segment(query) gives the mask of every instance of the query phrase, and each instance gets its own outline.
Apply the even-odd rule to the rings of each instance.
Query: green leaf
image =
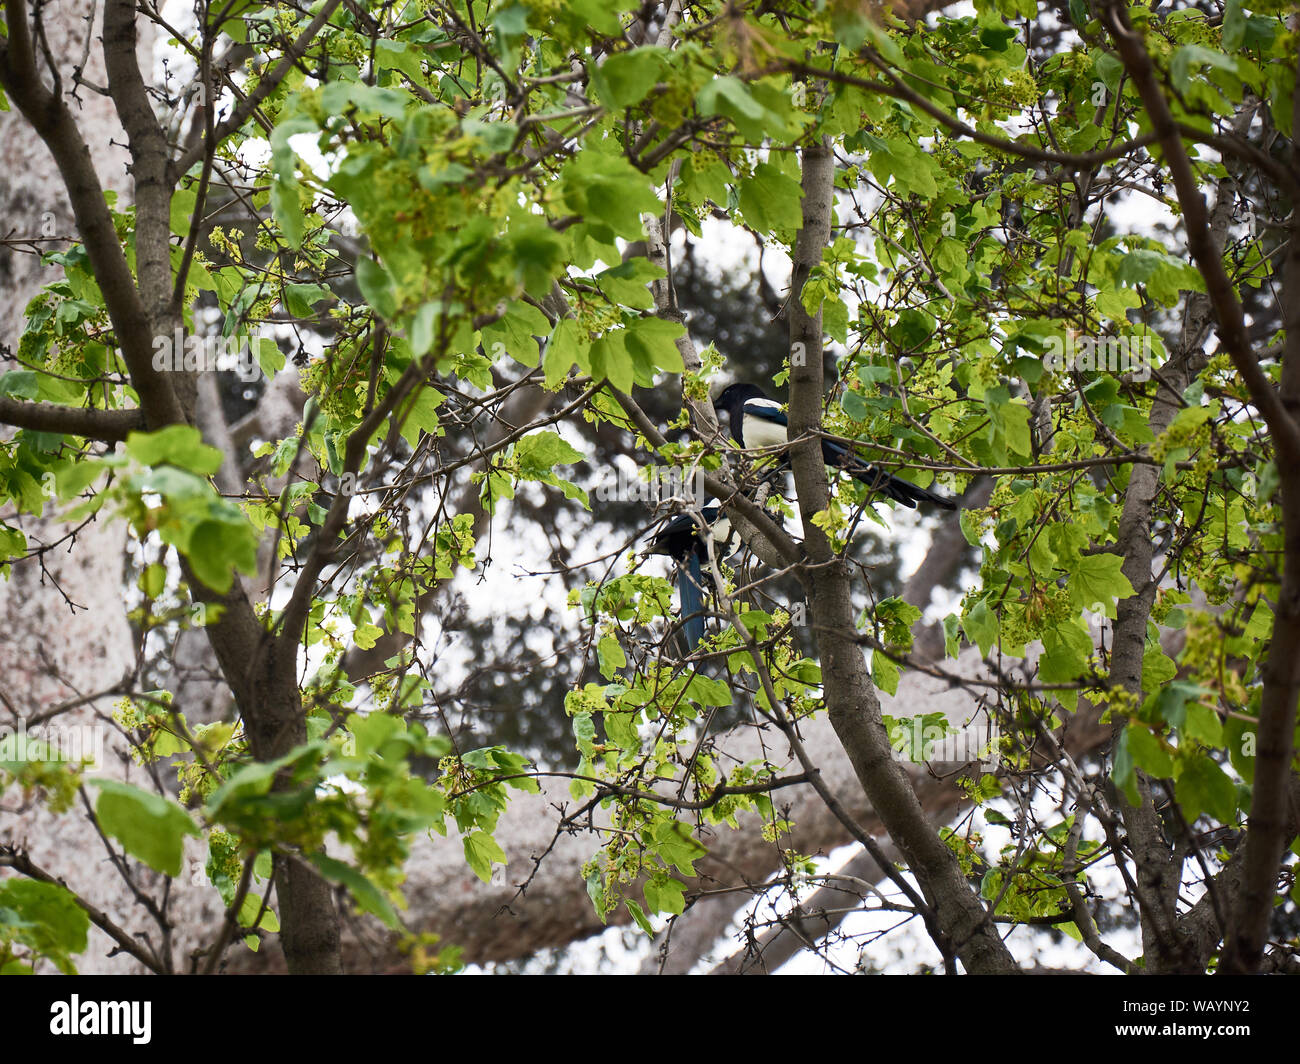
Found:
[[[1232,716],[1223,722],[1223,743],[1227,750],[1232,766],[1247,784],[1253,784],[1257,745],[1256,725],[1237,716]]]
[[[166,577],[166,569],[162,564],[152,563],[145,568],[138,580],[138,585],[145,595],[151,600],[156,599],[161,595],[165,587]]]
[[[1123,284],[1133,285],[1144,284],[1150,296],[1170,307],[1179,301],[1181,291],[1204,291],[1204,279],[1194,267],[1171,256],[1162,251],[1142,248],[1125,253],[1116,271],[1116,280]]]
[[[603,335],[592,344],[590,354],[592,376],[598,379],[606,379],[618,389],[625,392],[630,392],[634,383],[635,364],[626,349],[626,332],[622,330],[613,330]]]
[[[256,356],[259,367],[267,378],[271,378],[283,368],[286,362],[285,356],[274,339],[267,337],[259,337],[256,342]]]
[[[0,376],[0,395],[33,400],[40,398],[40,383],[37,375],[34,371],[26,370],[10,370]]]
[[[512,222],[509,233],[510,257],[514,264],[515,274],[523,283],[526,292],[538,298],[544,298],[549,292],[556,276],[564,271],[567,242],[544,219],[528,216]],[[544,336],[549,327],[538,332]]]
[[[378,639],[383,633],[383,629],[371,623],[363,623],[354,629],[352,640],[357,647],[363,650],[368,650],[374,647]]]
[[[411,349],[411,354],[418,359],[423,357],[429,350],[432,345],[439,314],[439,304],[435,302],[426,302],[420,306],[412,317],[408,332],[408,339]]]
[[[685,908],[684,885],[670,877],[651,877],[644,885],[644,894],[648,908],[651,913],[660,913],[681,914]]]
[[[1217,763],[1208,757],[1198,755],[1187,760],[1176,782],[1175,793],[1184,816],[1190,825],[1204,812],[1209,814],[1223,824],[1234,824],[1237,806],[1237,786]]]
[[[1016,37],[1018,32],[1015,28],[1004,23],[996,10],[987,7],[979,16],[978,23],[980,29],[979,42],[994,52],[1005,52],[1010,41]]]
[[[564,3],[548,9],[548,15],[559,22],[573,39],[585,40],[594,32],[607,37],[620,38],[623,32],[619,15],[638,6],[636,0],[568,0]]]
[[[936,329],[936,319],[925,311],[915,308],[907,308],[900,313],[888,333],[890,341],[895,348],[902,352],[918,349],[933,335]]]
[[[381,69],[395,69],[405,74],[416,84],[420,84],[425,80],[420,60],[420,51],[407,42],[388,40],[377,38],[374,42],[376,65]]]
[[[556,432],[548,430],[542,430],[523,437],[515,444],[514,456],[519,461],[521,472],[535,476],[552,470],[557,465],[567,465],[585,460],[586,456],[571,445]]]
[[[1191,72],[1194,67],[1207,66],[1212,68],[1225,70],[1235,75],[1237,71],[1237,64],[1236,60],[1222,53],[1196,45],[1183,45],[1176,50],[1170,63],[1170,71],[1173,82],[1180,92],[1187,93],[1191,82]]]
[[[356,264],[356,276],[359,289],[366,302],[383,318],[391,320],[396,316],[396,298],[392,279],[382,265],[367,257],[360,257]]]
[[[464,837],[463,844],[466,861],[479,879],[486,883],[491,882],[491,864],[496,863],[503,865],[507,863],[506,855],[490,834],[484,831],[477,830]]]
[[[1159,646],[1148,646],[1144,650],[1142,684],[1144,691],[1152,691],[1162,689],[1177,673],[1177,666]]]
[[[613,636],[607,635],[600,639],[598,646],[598,655],[599,665],[602,675],[607,679],[611,679],[617,670],[626,666],[627,662],[626,654],[617,640]]]
[[[641,931],[650,937],[654,937],[654,930],[641,906],[634,900],[627,897],[624,902],[635,923]]]
[[[732,695],[730,687],[724,682],[696,673],[687,685],[685,692],[685,697],[704,706],[726,706],[732,704]]]
[[[538,363],[538,346],[537,337],[544,337],[551,332],[551,324],[541,312],[526,302],[516,301],[511,303],[503,317],[482,330],[483,344],[489,349],[494,360],[506,355],[531,368]]]
[[[305,234],[305,215],[302,207],[298,185],[287,183],[278,178],[273,178],[270,195],[273,215],[279,225],[286,244],[291,248],[296,250],[300,248]]]
[[[1124,71],[1123,63],[1116,54],[1106,51],[1098,51],[1093,53],[1093,68],[1096,75],[1111,92],[1117,91]]]
[[[652,281],[665,276],[665,271],[642,256],[638,256],[629,259],[618,266],[597,273],[595,280],[600,287],[613,301],[625,306],[640,309],[654,309],[653,295],[647,286]]]
[[[753,176],[739,183],[739,207],[747,222],[758,232],[772,232],[778,230],[797,231],[802,223],[802,189],[799,183],[768,163],[761,163],[755,168]]]
[[[766,135],[765,121],[768,117],[766,109],[754,99],[745,83],[736,77],[728,75],[709,81],[696,93],[696,105],[702,116],[722,115],[731,119],[746,139],[754,143],[761,143]]]
[[[875,685],[891,696],[896,695],[900,676],[900,671],[896,663],[877,648],[872,655],[872,674]]]
[[[668,49],[657,46],[642,46],[609,56],[603,63],[591,66],[591,82],[601,103],[613,110],[621,110],[640,102],[650,91],[667,65],[669,54]]]
[[[0,942],[17,941],[50,960],[65,974],[76,973],[70,957],[85,951],[88,943],[89,916],[69,890],[61,885],[19,878],[0,879]]]
[[[1136,762],[1129,741],[1132,724],[1122,730],[1115,745],[1111,776],[1116,786],[1122,791],[1130,805],[1136,807],[1141,803],[1136,785]]]
[[[945,656],[956,658],[960,650],[960,645],[958,637],[961,631],[961,622],[957,615],[950,613],[944,617],[942,622],[945,640]]]
[[[707,849],[692,837],[690,827],[678,821],[672,820],[663,822],[655,829],[653,836],[664,861],[676,867],[683,875],[692,876],[696,874],[692,862],[707,855]]]
[[[999,635],[999,624],[997,616],[988,607],[986,601],[980,600],[967,613],[962,619],[962,628],[967,638],[978,645],[982,656],[987,656]]]
[[[442,393],[429,386],[424,386],[415,395],[412,400],[402,405],[401,435],[413,449],[418,443],[421,433],[437,434],[440,422],[437,412],[445,399]]]
[[[107,835],[118,840],[127,852],[164,875],[177,876],[181,872],[184,835],[199,835],[199,829],[185,810],[171,800],[120,781],[97,779],[88,782],[101,790],[95,809],[100,826]]]
[[[1223,723],[1216,712],[1203,702],[1187,702],[1187,716],[1183,723],[1182,733],[1186,738],[1195,740],[1203,746],[1211,749],[1223,746]]]
[[[1136,766],[1155,778],[1168,778],[1173,775],[1174,765],[1173,757],[1165,743],[1143,724],[1131,721],[1125,729],[1129,751]]]
[[[192,215],[197,199],[197,193],[195,188],[178,188],[172,195],[170,207],[170,231],[177,236],[185,236],[189,233],[192,223]]]
[[[1187,713],[1187,704],[1198,700],[1210,693],[1204,688],[1197,684],[1185,681],[1177,681],[1159,685],[1154,700],[1154,707],[1159,716],[1172,727],[1179,729],[1183,728]]]
[[[866,421],[870,413],[870,409],[860,392],[849,388],[842,394],[841,405],[848,416],[857,421]]]
[[[1123,560],[1117,554],[1101,553],[1080,557],[1074,565],[1068,581],[1072,603],[1079,609],[1088,610],[1101,609],[1108,618],[1115,619],[1116,599],[1131,597],[1134,593],[1131,583],[1121,571]]]
[[[695,98],[696,106],[702,116],[720,115],[731,119],[743,137],[751,144],[760,144],[769,136],[776,140],[783,140],[797,133],[800,125],[786,93],[758,82],[747,83],[732,75],[726,75],[709,81],[697,91]]]
[[[405,115],[406,107],[411,98],[407,93],[393,89],[370,85],[356,80],[339,80],[328,82],[321,91],[320,105],[327,114],[343,114],[355,111],[372,113],[394,120],[401,120]]]
[[[624,346],[645,384],[651,383],[656,371],[678,374],[684,372],[684,363],[676,342],[686,332],[682,324],[654,317],[645,317],[633,320],[625,331]]]
[[[1027,459],[1031,456],[1030,410],[1022,399],[1012,399],[1007,388],[1001,385],[986,391],[984,399],[990,418],[988,441],[991,453],[998,464],[1013,464],[1019,460]]]
[[[586,361],[589,366],[589,344],[581,338],[577,322],[571,318],[564,318],[557,324],[546,347],[543,362],[546,388],[553,390],[575,365]]]
[[[604,154],[589,147],[564,166],[561,183],[564,198],[573,213],[583,216],[585,227],[597,222],[603,230],[602,238],[609,240],[619,236],[631,239],[643,238],[641,218],[642,213],[658,214],[661,209],[660,201],[650,187],[649,178],[639,172],[623,157]]]
[[[391,930],[401,930],[401,922],[391,902],[371,880],[353,867],[319,852],[314,852],[308,855],[311,862],[326,879],[345,886],[360,909],[375,916]]]
[[[257,571],[257,538],[252,528],[245,522],[242,527],[225,521],[205,520],[196,526],[190,536],[186,554],[194,573],[205,585],[223,594],[229,590],[233,582],[232,567],[253,576]]]
[[[636,729],[639,719],[639,713],[632,709],[617,708],[612,706],[603,712],[603,722],[608,740],[624,751],[636,751],[639,746],[639,737]]]
[[[1224,9],[1222,45],[1225,51],[1232,53],[1257,48],[1267,48],[1272,42],[1280,26],[1275,20],[1259,15],[1246,16],[1242,8],[1241,0],[1227,0]]]
[[[1054,684],[1071,682],[1084,675],[1093,649],[1092,638],[1086,627],[1075,618],[1050,628],[1043,634],[1044,652],[1039,661],[1041,680],[1045,683]]]
[[[892,177],[896,189],[905,195],[916,195],[924,199],[931,199],[939,193],[935,177],[938,169],[932,158],[919,147],[902,138],[883,139],[866,133],[863,138],[869,145],[869,169],[884,184]]]
[[[285,285],[283,292],[285,308],[291,316],[301,319],[309,319],[315,317],[314,305],[332,297],[332,293],[326,285],[313,283],[293,283]]]
[[[152,433],[130,432],[126,442],[126,449],[129,455],[143,465],[154,466],[165,462],[203,476],[213,475],[220,467],[223,458],[219,450],[204,443],[199,429],[186,425],[171,425]]]
[[[520,3],[510,3],[495,10],[492,17],[492,24],[498,37],[501,49],[512,66],[514,59],[514,53],[519,41],[526,35],[528,18],[530,13],[529,8]]]

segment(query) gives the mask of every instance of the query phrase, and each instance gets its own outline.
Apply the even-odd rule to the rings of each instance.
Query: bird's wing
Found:
[[[856,479],[866,484],[874,491],[910,508],[916,508],[919,501],[951,510],[956,508],[956,503],[951,500],[913,484],[863,460],[846,448],[827,440],[823,440],[823,458],[827,465],[845,470]]]
[[[783,426],[788,424],[787,416],[780,404],[773,400],[762,398],[748,400],[743,407],[744,415]]]
[[[662,523],[650,538],[650,546],[647,553],[666,555],[678,560],[683,559],[690,550],[703,550],[703,532],[708,530],[716,540],[721,541],[728,539],[730,526],[716,499],[712,499],[698,512],[705,522],[702,529],[693,513],[684,513],[661,519]],[[721,520],[723,527],[721,531],[715,530],[715,522]]]
[[[742,411],[745,424],[743,446],[750,448],[762,448],[778,446],[786,443],[788,420],[786,414],[775,401],[764,399],[752,399],[745,403]]]
[[[680,559],[689,549],[697,531],[693,520],[689,515],[679,514],[665,520],[650,538],[649,553],[666,555]]]

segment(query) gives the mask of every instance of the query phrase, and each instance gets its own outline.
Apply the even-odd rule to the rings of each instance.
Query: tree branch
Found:
[[[168,379],[152,369],[154,325],[143,303],[119,239],[89,150],[65,102],[42,87],[34,62],[24,6],[21,0],[5,0],[10,46],[0,58],[0,84],[52,153],[67,191],[77,225],[112,323],[115,337],[132,379],[146,423],[152,429],[183,420],[181,410]]]
[[[25,402],[6,397],[0,397],[0,422],[18,428],[44,432],[61,433],[113,443],[124,441],[130,432],[145,430],[144,412],[137,409],[112,410],[74,407],[42,402]]]
[[[1259,718],[1256,768],[1242,882],[1220,971],[1226,973],[1255,972],[1261,963],[1276,887],[1276,877],[1287,833],[1286,784],[1290,772],[1297,699],[1300,694],[1300,428],[1293,415],[1300,407],[1300,341],[1296,302],[1300,297],[1300,222],[1292,218],[1281,300],[1289,326],[1283,362],[1282,393],[1277,392],[1255,356],[1238,295],[1226,272],[1208,220],[1205,201],[1150,56],[1122,6],[1112,1],[1103,6],[1103,19],[1159,137],[1183,212],[1189,250],[1206,283],[1208,296],[1219,322],[1219,336],[1273,436],[1280,476],[1285,560],[1269,655],[1264,667],[1264,689]],[[1292,159],[1300,126],[1292,129]]]
[[[892,758],[876,692],[857,642],[848,568],[814,518],[829,506],[829,493],[818,434],[822,421],[824,368],[821,314],[809,315],[802,305],[801,290],[829,243],[833,218],[834,157],[828,145],[819,143],[803,150],[803,222],[796,241],[790,301],[790,350],[801,354],[791,365],[789,419],[790,451],[809,567],[804,573],[830,719],[861,784],[921,886],[943,936],[936,944],[945,956],[956,954],[971,973],[1010,973],[1019,970],[988,914],[968,885],[955,856],[928,821],[904,771]]]

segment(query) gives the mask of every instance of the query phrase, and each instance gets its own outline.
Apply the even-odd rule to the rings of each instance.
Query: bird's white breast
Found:
[[[787,430],[785,425],[764,420],[755,416],[746,416],[744,423],[744,440],[747,448],[762,448],[783,445],[787,442]],[[779,410],[779,404],[765,404]]]

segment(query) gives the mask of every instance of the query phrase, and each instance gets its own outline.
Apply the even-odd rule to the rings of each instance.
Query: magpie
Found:
[[[782,406],[753,384],[735,383],[727,387],[714,401],[715,411],[720,419],[724,411],[729,416],[732,439],[742,448],[765,448],[786,445],[788,420]],[[957,509],[954,501],[915,485],[863,460],[848,448],[824,438],[821,443],[824,462],[827,466],[843,470],[875,491],[909,508],[916,508],[919,501],[949,510]]]
[[[677,563],[676,580],[684,638],[689,652],[694,650],[705,634],[703,591],[713,583],[702,567],[708,560],[708,549],[704,534],[711,536],[715,545],[715,558],[726,554],[732,526],[715,499],[698,511],[707,527],[702,530],[694,514],[680,514],[668,520],[652,539],[648,553],[666,555]]]

